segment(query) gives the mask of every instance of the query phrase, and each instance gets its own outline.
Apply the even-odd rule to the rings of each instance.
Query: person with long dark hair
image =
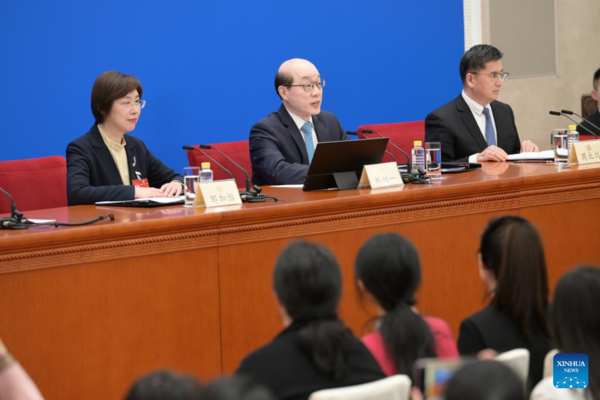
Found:
[[[536,229],[529,221],[517,216],[505,216],[491,221],[482,235],[479,252],[479,273],[487,287],[491,298],[489,305],[484,309],[462,321],[458,341],[458,349],[462,355],[473,355],[484,349],[491,349],[501,353],[518,348],[527,348],[530,354],[529,377],[527,387],[529,391],[542,377],[544,357],[552,347],[547,319],[548,307],[548,287],[545,257],[541,239]]]
[[[355,265],[355,272],[359,287],[364,294],[376,304],[380,317],[376,325],[376,330],[362,338],[363,342],[376,358],[387,376],[401,373],[412,377],[413,364],[418,358],[439,357],[457,357],[458,353],[451,331],[446,322],[438,318],[421,316],[415,308],[415,293],[420,283],[421,273],[419,257],[416,249],[409,240],[395,233],[378,234],[370,239],[360,248]]]
[[[273,287],[279,303],[279,310],[285,329],[271,342],[246,357],[235,374],[247,374],[269,388],[281,400],[293,400],[308,399],[311,393],[323,389],[357,385],[386,377],[369,351],[337,317],[337,307],[341,296],[342,284],[341,273],[336,260],[332,253],[322,245],[303,242],[296,242],[287,247],[278,258],[273,275]]]
[[[582,353],[587,355],[589,363],[587,389],[555,389],[552,376],[541,381],[534,389],[531,396],[531,400],[600,400],[600,369],[597,364],[600,359],[600,314],[597,309],[600,302],[600,268],[591,266],[581,266],[563,275],[556,287],[551,312],[552,328],[557,347],[561,353]]]

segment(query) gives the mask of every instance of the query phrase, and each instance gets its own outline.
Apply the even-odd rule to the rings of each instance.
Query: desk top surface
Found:
[[[339,190],[304,192],[299,188],[264,187],[262,192],[278,198],[279,202],[246,203],[242,205],[212,208],[185,208],[181,205],[155,208],[139,208],[96,206],[77,206],[24,212],[26,217],[32,219],[54,219],[61,222],[83,222],[111,212],[115,217],[115,221],[104,220],[93,225],[80,227],[35,227],[24,230],[0,230],[0,254],[8,254],[33,248],[41,248],[108,241],[202,230],[214,230],[246,225],[263,224],[292,219],[297,219],[382,208],[398,207],[469,198],[572,185],[580,185],[600,182],[600,164],[563,168],[550,164],[483,163],[482,169],[456,174],[445,174],[441,181],[429,185],[407,184],[403,187],[379,189]]]

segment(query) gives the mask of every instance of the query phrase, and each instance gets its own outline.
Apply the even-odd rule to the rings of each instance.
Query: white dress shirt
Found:
[[[313,142],[315,146],[315,150],[318,142],[318,141],[316,134],[316,130],[311,115],[309,121],[307,121],[303,119],[291,112],[286,108],[286,109],[290,115],[297,126],[304,140],[305,140],[305,134],[303,130],[302,131],[302,127],[306,122],[310,122],[312,127],[312,132]]]

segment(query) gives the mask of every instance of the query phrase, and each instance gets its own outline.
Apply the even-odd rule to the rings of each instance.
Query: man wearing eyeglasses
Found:
[[[499,50],[490,45],[475,45],[463,55],[460,64],[460,73],[463,84],[463,91],[457,98],[429,114],[425,121],[425,141],[441,142],[443,161],[466,161],[470,162],[493,161],[506,162],[509,154],[538,151],[538,147],[529,140],[520,141],[516,126],[513,112],[510,106],[497,100],[503,83],[509,74],[503,70],[501,59],[503,55]]]
[[[319,72],[313,64],[304,59],[290,59],[281,65],[275,77],[275,90],[282,100],[282,104],[277,112],[273,112],[252,127],[249,139],[250,154],[253,174],[252,179],[255,185],[302,184],[306,177],[317,143],[322,142],[346,140],[348,139],[338,119],[331,113],[321,110],[324,82],[321,78]]]

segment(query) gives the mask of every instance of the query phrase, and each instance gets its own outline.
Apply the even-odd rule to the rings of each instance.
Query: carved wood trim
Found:
[[[103,261],[130,258],[133,254],[142,256],[232,245],[236,244],[319,234],[324,233],[406,223],[421,220],[428,220],[473,214],[512,210],[530,206],[593,199],[600,199],[600,183],[523,191],[521,192],[404,206],[392,207],[267,223],[141,238],[86,245],[63,247],[52,249],[18,253],[0,256],[1,274]]]

